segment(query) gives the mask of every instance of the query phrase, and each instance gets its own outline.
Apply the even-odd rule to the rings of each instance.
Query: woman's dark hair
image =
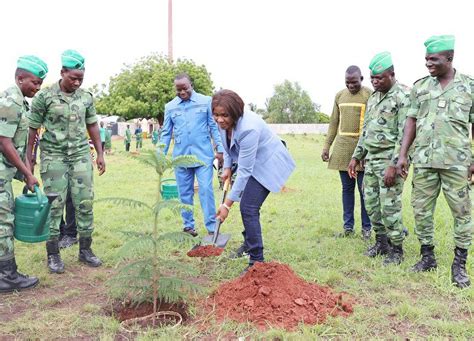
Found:
[[[232,90],[223,89],[215,93],[212,98],[212,113],[217,106],[223,107],[228,115],[232,118],[235,125],[241,116],[242,118],[244,111],[244,103],[240,96]]]

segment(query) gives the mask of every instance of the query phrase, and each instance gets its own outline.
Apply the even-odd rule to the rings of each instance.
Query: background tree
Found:
[[[274,89],[274,95],[266,102],[267,110],[264,117],[269,123],[324,123],[320,121],[329,121],[329,118],[324,114],[319,112],[320,108],[320,105],[313,102],[308,94],[297,82],[293,83],[287,80],[285,80],[282,84],[276,85]]]
[[[176,96],[173,84],[174,78],[178,73],[186,72],[191,76],[195,91],[208,95],[212,95],[214,86],[209,73],[204,65],[197,65],[191,60],[179,59],[171,65],[165,56],[154,54],[139,60],[136,64],[126,65],[119,74],[111,78],[108,87],[104,84],[100,85],[95,85],[90,89],[96,98],[96,109],[99,114],[110,115],[117,115],[128,119],[146,117],[155,117],[161,121],[163,117],[165,104]]]

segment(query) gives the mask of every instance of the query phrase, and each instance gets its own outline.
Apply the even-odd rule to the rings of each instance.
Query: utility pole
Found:
[[[168,0],[168,57],[169,63],[173,63],[173,47],[172,30],[173,26],[172,21],[172,0]]]

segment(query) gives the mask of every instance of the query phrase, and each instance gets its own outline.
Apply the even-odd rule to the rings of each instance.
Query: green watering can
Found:
[[[59,196],[55,193],[49,193],[46,197],[37,185],[34,186],[35,193],[27,193],[28,191],[26,185],[23,190],[23,195],[18,196],[15,200],[15,208],[14,213],[15,217],[14,226],[14,237],[18,240],[25,242],[32,243],[40,242],[48,240],[50,235],[50,222],[49,215],[51,207],[51,203]]]
[[[179,196],[177,185],[175,179],[169,178],[170,179],[166,179],[162,180],[161,189],[161,193],[162,197],[164,200],[168,200],[176,198],[180,197]]]

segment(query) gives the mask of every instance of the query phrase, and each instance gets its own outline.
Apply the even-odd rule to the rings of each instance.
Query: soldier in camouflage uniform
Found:
[[[23,56],[18,59],[15,75],[16,84],[0,94],[0,220],[0,292],[8,292],[30,288],[36,286],[39,281],[36,277],[29,277],[18,272],[14,254],[13,230],[14,226],[14,197],[12,187],[12,178],[18,178],[21,172],[28,187],[31,191],[38,182],[31,172],[31,166],[24,159],[25,149],[28,131],[28,123],[27,118],[29,106],[24,97],[32,97],[39,91],[48,70],[47,65],[41,60],[34,56]]]
[[[367,250],[366,255],[371,257],[388,254],[384,261],[384,265],[393,264],[399,265],[403,259],[403,250],[402,245],[404,238],[402,219],[402,204],[401,199],[404,183],[403,178],[397,176],[396,168],[406,117],[406,111],[409,106],[409,89],[396,81],[392,60],[389,52],[382,52],[374,57],[370,63],[371,75],[371,81],[375,91],[369,98],[367,111],[364,121],[363,131],[349,165],[349,176],[357,177],[356,167],[360,161],[365,158],[364,193],[365,203],[376,237],[376,243]],[[391,245],[389,249],[389,240]]]
[[[430,75],[415,82],[411,95],[411,103],[406,124],[403,142],[397,167],[399,174],[405,177],[407,173],[407,150],[414,141],[413,163],[414,167],[412,199],[416,225],[415,231],[421,245],[421,260],[411,269],[416,272],[433,270],[437,267],[434,251],[434,230],[433,217],[437,198],[442,188],[454,219],[454,230],[455,254],[451,269],[451,280],[457,286],[463,288],[471,285],[466,270],[467,255],[472,238],[471,204],[469,183],[474,167],[471,162],[471,143],[469,139],[469,123],[474,123],[474,79],[458,72],[452,66],[454,51],[454,36],[434,36],[425,41],[426,51],[425,61]]]
[[[51,213],[51,238],[46,244],[49,270],[54,273],[64,273],[64,265],[59,253],[58,242],[60,222],[66,200],[66,196],[69,188],[76,213],[76,221],[79,237],[79,260],[87,265],[95,267],[100,266],[101,262],[94,254],[91,249],[93,226],[93,216],[92,205],[82,203],[83,200],[93,200],[93,169],[86,130],[94,143],[97,154],[96,162],[100,175],[104,173],[105,167],[96,114],[91,93],[80,89],[84,75],[84,58],[77,52],[73,50],[67,50],[62,55],[62,61],[61,80],[37,94],[33,100],[30,121],[30,137],[34,137],[37,129],[43,125],[45,130],[40,143],[41,151],[40,171],[46,193],[55,192],[59,194],[58,199],[53,202]],[[29,142],[27,156],[34,145]]]

